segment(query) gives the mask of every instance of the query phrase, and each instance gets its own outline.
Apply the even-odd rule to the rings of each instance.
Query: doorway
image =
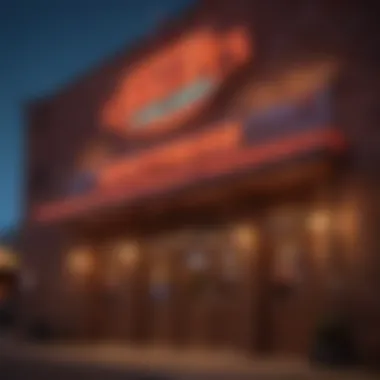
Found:
[[[260,260],[261,275],[259,305],[259,322],[257,327],[260,331],[259,350],[272,354],[296,356],[308,354],[316,325],[321,303],[321,286],[316,263],[314,247],[308,229],[308,209],[306,204],[300,203],[295,203],[288,206],[272,207],[265,212],[262,225],[262,234],[264,242]]]
[[[252,306],[251,259],[249,252],[244,251],[235,244],[233,230],[227,226],[208,226],[203,228],[198,226],[184,231],[173,231],[154,238],[150,243],[150,282],[152,341],[159,344],[173,345],[178,347],[206,349],[225,349],[242,348],[249,344]]]

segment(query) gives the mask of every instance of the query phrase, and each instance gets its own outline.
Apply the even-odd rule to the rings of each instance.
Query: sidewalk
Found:
[[[88,345],[50,344],[40,345],[23,343],[9,340],[0,343],[0,359],[20,364],[24,362],[34,362],[70,366],[70,365],[81,366],[85,368],[132,371],[147,376],[162,377],[172,379],[230,379],[234,380],[243,379],[287,379],[291,380],[312,379],[346,379],[374,379],[378,377],[353,371],[345,372],[316,369],[311,368],[304,362],[287,359],[255,359],[246,357],[236,352],[214,352],[195,350],[178,350],[150,347],[139,348],[110,344]]]

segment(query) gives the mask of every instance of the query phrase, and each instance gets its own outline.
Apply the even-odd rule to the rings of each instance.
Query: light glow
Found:
[[[247,225],[241,225],[236,227],[233,231],[232,236],[233,241],[238,248],[244,250],[250,250],[254,248],[257,244],[258,242],[258,235],[256,230],[251,227],[253,226]]]
[[[94,262],[94,258],[91,251],[89,247],[78,247],[69,253],[68,260],[68,270],[70,274],[74,275],[85,276],[91,273],[94,269],[95,264]]]
[[[124,267],[134,267],[136,264],[138,260],[139,254],[139,248],[137,244],[135,243],[123,243],[118,249],[117,258],[118,256],[118,262]]]

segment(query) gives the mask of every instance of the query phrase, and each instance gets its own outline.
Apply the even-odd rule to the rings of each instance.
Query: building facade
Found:
[[[116,57],[58,93],[29,105],[27,192],[24,237],[23,284],[24,330],[37,321],[48,324],[56,336],[190,347],[233,348],[256,353],[307,354],[318,322],[336,296],[355,319],[355,332],[363,357],[369,358],[377,353],[380,305],[376,299],[379,239],[376,232],[380,209],[376,174],[379,161],[380,132],[377,125],[378,73],[372,46],[351,24],[352,20],[370,25],[369,15],[319,1],[288,5],[274,12],[267,2],[234,1],[206,1],[134,49]]]

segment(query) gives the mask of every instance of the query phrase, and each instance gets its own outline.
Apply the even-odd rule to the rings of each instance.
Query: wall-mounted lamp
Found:
[[[116,288],[126,281],[130,279],[129,273],[133,271],[136,266],[137,262],[139,258],[139,249],[138,244],[126,241],[128,242],[117,242],[115,245],[114,241],[110,247],[109,245],[109,251],[111,254],[107,256],[104,271],[105,269],[105,275],[106,283],[109,288]]]
[[[321,234],[323,234],[327,232],[331,225],[332,219],[331,213],[329,211],[325,210],[319,210],[317,211],[316,211],[310,215],[307,221],[307,225],[309,229],[312,233]]]
[[[331,230],[333,222],[332,215],[330,211],[321,209],[315,211],[307,218],[306,222],[306,226],[311,235],[313,242],[314,255],[315,259],[323,272],[328,265],[329,259],[331,256]]]
[[[80,276],[86,276],[90,274],[94,269],[95,264],[93,255],[89,247],[77,247],[72,250],[69,254],[67,260],[67,266],[68,270],[71,275]]]
[[[131,242],[126,242],[128,243],[123,243],[119,245],[116,249],[116,257],[117,261],[121,266],[125,268],[130,268],[128,269],[135,267],[139,258],[139,248],[137,243]]]
[[[258,242],[258,234],[256,229],[249,225],[239,225],[233,229],[232,234],[232,238],[233,242],[238,249],[247,250],[245,251],[251,250],[255,248]]]

